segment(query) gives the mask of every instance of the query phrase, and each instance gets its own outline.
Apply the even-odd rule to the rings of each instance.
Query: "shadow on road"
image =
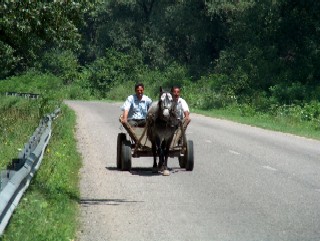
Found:
[[[81,200],[80,198],[79,204],[83,206],[100,205],[111,205],[116,206],[121,204],[122,203],[132,203],[143,202],[141,201],[133,201],[122,199],[88,199],[82,198]]]
[[[132,168],[131,168],[130,172],[132,175],[145,176],[159,176],[163,174],[161,172],[155,173],[152,172],[152,168],[146,167],[134,167]],[[179,168],[168,168],[171,174],[172,173],[176,173],[182,170]],[[121,170],[120,170],[115,167],[107,167],[105,168],[111,171],[117,171],[121,172]]]

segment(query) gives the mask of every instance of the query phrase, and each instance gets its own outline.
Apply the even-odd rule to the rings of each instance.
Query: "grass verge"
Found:
[[[6,167],[12,159],[17,157],[19,149],[23,148],[24,143],[28,141],[32,134],[35,130],[39,123],[39,108],[40,102],[37,100],[27,100],[20,98],[12,97],[0,96],[0,162],[0,169],[6,169]]]
[[[298,121],[292,120],[288,118],[275,117],[268,114],[257,113],[253,116],[243,116],[239,110],[235,109],[219,109],[215,110],[206,111],[200,110],[192,110],[192,112],[202,114],[206,116],[234,121],[240,123],[246,124],[257,127],[270,130],[293,134],[299,136],[314,139],[320,140],[320,125],[315,129],[314,123],[306,121]]]
[[[76,232],[77,226],[79,191],[78,185],[79,177],[78,173],[81,166],[81,159],[76,147],[76,141],[74,135],[74,128],[76,121],[75,113],[73,112],[64,105],[62,108],[62,113],[53,123],[52,137],[47,148],[41,165],[37,173],[33,179],[27,191],[24,195],[11,218],[10,222],[1,239],[2,241],[17,240],[32,241],[73,240]]]

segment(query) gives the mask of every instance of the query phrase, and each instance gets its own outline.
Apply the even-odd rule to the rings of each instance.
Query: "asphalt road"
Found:
[[[171,170],[169,178],[151,173],[152,157],[132,158],[132,172],[124,172],[116,169],[116,144],[117,134],[122,131],[118,120],[120,113],[120,104],[97,102],[68,101],[67,104],[77,112],[77,136],[79,149],[83,157],[83,167],[80,172],[81,180],[80,226],[77,240],[95,241],[104,240],[149,240],[173,240],[262,241],[320,241],[320,142],[287,134],[269,131],[223,120],[210,118],[195,114],[191,114],[192,121],[187,130],[187,139],[194,142],[195,165],[192,173],[179,168],[178,158],[169,158],[168,165]]]

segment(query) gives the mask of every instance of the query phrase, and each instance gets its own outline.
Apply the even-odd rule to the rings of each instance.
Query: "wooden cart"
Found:
[[[117,140],[117,168],[124,171],[130,171],[132,166],[132,158],[147,157],[153,157],[152,149],[151,144],[147,137],[147,132],[148,124],[144,127],[132,127],[127,123],[121,124],[127,133],[122,132],[118,133]],[[192,171],[194,166],[194,162],[193,141],[186,138],[186,129],[189,123],[183,119],[180,124],[174,135],[170,148],[169,153],[169,158],[178,157],[180,167],[184,168],[188,171]],[[121,115],[119,120],[121,123]]]

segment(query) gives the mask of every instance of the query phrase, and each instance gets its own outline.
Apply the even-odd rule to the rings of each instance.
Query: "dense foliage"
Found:
[[[71,98],[87,98],[90,94],[97,98],[124,99],[134,82],[142,81],[146,84],[149,95],[153,96],[160,84],[168,88],[173,84],[180,84],[184,89],[184,94],[191,106],[204,109],[223,108],[230,106],[242,106],[246,113],[268,112],[273,113],[284,106],[298,106],[304,110],[320,100],[320,56],[319,52],[320,38],[320,2],[309,0],[241,0],[237,1],[225,0],[220,1],[196,0],[105,0],[92,3],[69,1],[39,2],[35,1],[13,1],[0,3],[0,51],[2,57],[0,61],[0,77],[5,78],[31,69],[56,75],[63,79],[65,85],[72,86]],[[313,118],[319,118],[318,107],[313,107]]]
[[[74,51],[79,51],[81,47],[80,44],[81,35],[78,30],[84,23],[83,15],[88,10],[88,6],[71,1],[48,1],[44,2],[38,1],[3,1],[0,5],[0,47],[1,59],[0,78],[17,73],[17,71],[23,71],[35,65],[46,51],[55,48]]]
[[[319,138],[320,120],[320,2],[312,0],[110,0],[84,1],[59,1],[1,1],[0,9],[0,93],[6,91],[29,92],[41,94],[41,99],[32,101],[0,96],[0,132],[1,168],[5,166],[27,139],[37,125],[40,118],[61,104],[62,99],[79,99],[102,98],[114,100],[124,100],[133,90],[134,83],[143,81],[146,87],[145,93],[155,99],[160,85],[167,89],[176,84],[182,86],[182,94],[192,108],[207,110],[224,111],[250,120],[259,119],[263,121],[261,127],[265,127],[264,120],[296,129],[295,133]],[[49,159],[40,175],[36,176],[29,195],[21,201],[24,208],[19,210],[12,221],[4,240],[71,240],[75,230],[76,202],[78,198],[77,183],[78,159],[73,130],[75,116],[64,108],[64,117],[59,119],[51,145],[45,154]],[[34,222],[33,215],[39,216],[37,224],[31,228],[19,224]],[[28,199],[32,200],[30,209]],[[288,129],[274,128],[281,131]]]

